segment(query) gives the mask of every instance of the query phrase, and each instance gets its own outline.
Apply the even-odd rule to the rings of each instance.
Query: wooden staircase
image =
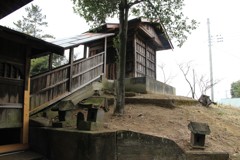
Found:
[[[61,100],[66,98],[70,96],[74,99],[78,98],[78,93],[81,89],[85,89],[84,94],[90,94],[91,90],[88,86],[93,82],[99,80],[103,76],[104,72],[104,52],[102,52],[86,59],[81,60],[77,61],[71,63],[49,71],[32,77],[31,76],[30,108],[30,116]]]

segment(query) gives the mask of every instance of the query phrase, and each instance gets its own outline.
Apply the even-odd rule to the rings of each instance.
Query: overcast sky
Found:
[[[231,83],[240,79],[240,73],[238,70],[240,67],[240,56],[239,52],[240,50],[239,40],[240,36],[240,22],[238,21],[240,13],[239,9],[240,3],[238,0],[185,0],[186,5],[184,11],[185,15],[200,22],[198,29],[193,31],[192,35],[190,35],[187,42],[180,48],[175,47],[175,49],[170,51],[158,52],[157,61],[158,65],[162,64],[166,64],[165,68],[167,76],[170,74],[175,77],[170,81],[170,85],[176,87],[177,95],[189,96],[189,86],[185,81],[183,76],[179,71],[178,64],[191,61],[191,64],[195,71],[197,76],[205,75],[209,80],[209,58],[208,45],[207,18],[210,18],[211,26],[211,34],[213,38],[220,34],[223,38],[223,42],[213,42],[212,50],[213,62],[213,71],[214,79],[221,80],[214,88],[215,101],[222,98],[230,97],[230,87]],[[49,25],[45,32],[53,35],[58,39],[80,34],[88,30],[89,26],[85,23],[84,19],[73,13],[71,0],[34,0],[33,4],[38,4],[42,9],[42,13],[47,16],[48,25]],[[25,12],[23,8],[0,20],[0,24],[14,28],[13,22],[17,22]],[[158,67],[157,78],[158,80],[162,80],[162,74],[160,69]]]

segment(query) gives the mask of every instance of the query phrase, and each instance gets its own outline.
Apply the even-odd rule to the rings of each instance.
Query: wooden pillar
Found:
[[[24,91],[24,96],[23,113],[23,121],[22,138],[22,144],[28,144],[29,125],[29,118],[30,102],[30,60],[29,56],[31,52],[31,48],[29,47],[28,46],[27,50],[25,62],[25,68]]]
[[[157,67],[156,69],[157,61],[156,62],[157,58],[156,55],[157,57],[156,50],[154,50],[154,52],[155,58],[154,56],[155,60],[154,58],[155,65],[154,63],[154,71],[155,69],[154,73],[155,71],[154,75],[155,77],[154,77],[156,81],[156,75],[157,70],[156,72]]]
[[[147,47],[147,43],[143,43],[145,44],[145,76],[146,78],[148,76],[147,71],[147,67],[148,69],[147,64],[148,59],[147,56],[147,50],[148,52]]]
[[[87,57],[87,47],[88,46],[84,45],[84,53],[83,58],[86,59]]]
[[[53,57],[53,53],[50,53],[49,56],[49,66],[48,67],[49,71],[52,70]]]
[[[69,70],[69,78],[68,76],[69,80],[69,85],[68,83],[69,87],[68,85],[69,88],[68,89],[70,93],[72,90],[72,77],[73,63],[74,59],[73,61],[74,53],[73,54],[74,49],[72,48],[70,48],[69,61],[70,65]]]
[[[136,49],[137,45],[136,42],[137,44],[136,40],[137,36],[136,38],[136,32],[134,35],[134,43],[133,41],[134,45],[133,43],[134,49],[133,48],[134,52],[134,77],[137,77],[137,70],[136,72],[137,68],[136,69],[137,66],[137,47]]]
[[[103,56],[104,60],[104,64],[103,68],[104,78],[107,78],[106,72],[107,66],[106,67],[107,55],[107,37],[105,37],[104,42],[104,58]]]

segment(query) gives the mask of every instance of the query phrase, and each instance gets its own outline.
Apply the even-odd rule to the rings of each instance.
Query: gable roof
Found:
[[[173,46],[164,26],[159,22],[151,22],[148,20],[144,18],[140,17],[141,18],[136,18],[128,21],[128,30],[135,29],[135,30],[137,29],[147,37],[148,37],[148,39],[149,43],[154,44],[157,51],[160,50],[174,49],[173,48]],[[118,31],[119,27],[119,23],[107,23],[103,25],[90,31],[91,32],[106,33],[110,33]],[[157,37],[151,37],[142,26],[144,25],[148,25],[151,26],[154,30]],[[161,42],[157,42],[157,39],[161,40],[159,41]]]
[[[13,12],[24,6],[29,3],[33,1],[34,0],[0,0],[0,19],[1,19]]]

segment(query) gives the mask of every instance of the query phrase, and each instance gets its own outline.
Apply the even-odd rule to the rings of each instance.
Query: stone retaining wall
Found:
[[[79,131],[74,129],[70,130],[63,129],[45,128],[30,128],[30,148],[35,151],[45,156],[49,159],[54,160],[216,160],[214,159],[222,160],[227,160],[230,155],[223,153],[204,153],[200,154],[194,153],[185,153],[174,141],[164,138],[128,131],[104,132]]]

